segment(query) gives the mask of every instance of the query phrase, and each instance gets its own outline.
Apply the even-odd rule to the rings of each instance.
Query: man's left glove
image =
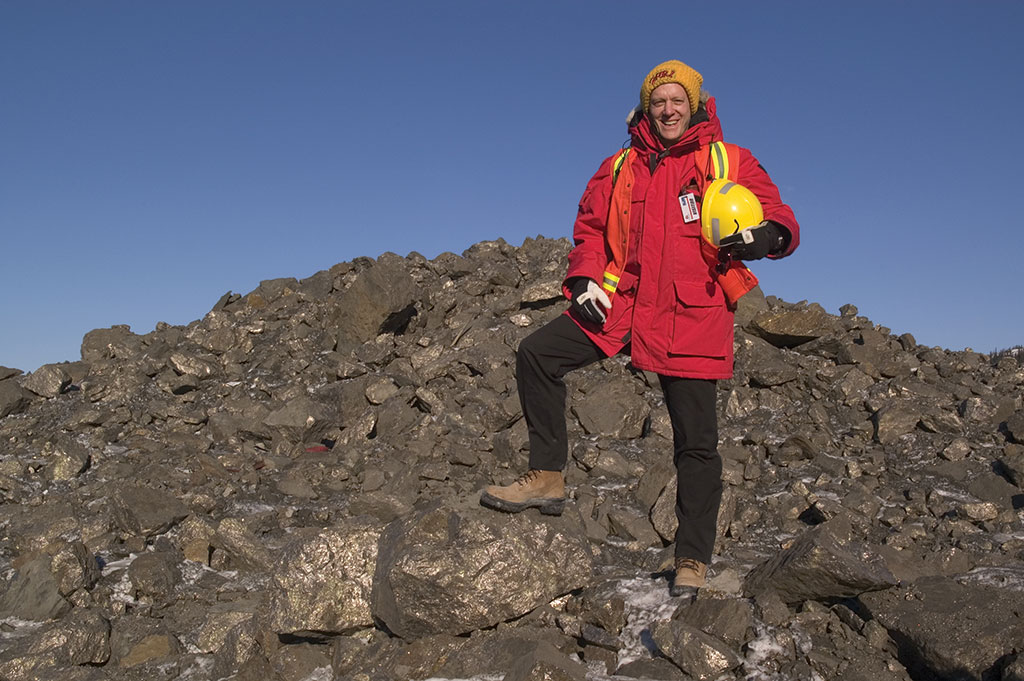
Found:
[[[611,309],[611,302],[607,295],[594,280],[584,277],[580,277],[571,285],[571,308],[582,320],[602,325],[606,319],[605,311]]]
[[[730,259],[739,260],[757,260],[781,251],[785,244],[785,239],[782,229],[773,222],[766,220],[759,224],[726,237],[722,238],[719,244],[719,259],[725,261]]]

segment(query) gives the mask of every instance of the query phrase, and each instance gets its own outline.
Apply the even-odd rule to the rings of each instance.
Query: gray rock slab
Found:
[[[178,522],[188,516],[190,510],[178,498],[163,490],[131,484],[125,484],[112,493],[112,502],[114,519],[118,526],[126,532],[149,537],[164,533]]]
[[[821,309],[810,307],[802,309],[781,309],[764,311],[753,318],[745,328],[752,333],[766,340],[777,347],[794,347],[828,334],[834,329],[835,325],[833,318]]]
[[[651,410],[645,398],[638,395],[631,380],[623,378],[609,380],[591,387],[583,397],[573,402],[572,410],[587,433],[609,436],[615,438],[630,439],[640,437],[644,422]]]
[[[691,681],[692,677],[686,674],[671,662],[663,658],[645,659],[641,658],[619,666],[615,671],[615,677],[634,678],[646,681],[654,680],[665,681]]]
[[[461,634],[519,617],[561,595],[587,585],[592,575],[592,558],[581,519],[571,506],[561,517],[550,517],[531,512],[509,515],[474,507],[454,507],[437,504],[391,523],[381,537],[372,595],[372,613],[396,635],[409,639],[438,633]]]
[[[339,344],[358,344],[371,340],[380,333],[389,321],[393,320],[411,307],[417,292],[415,282],[406,270],[397,263],[382,262],[373,265],[356,276],[350,286],[336,295],[337,309],[335,320]]]
[[[0,418],[20,413],[27,409],[31,401],[30,393],[22,388],[15,380],[4,380],[0,382]]]
[[[1006,429],[1010,439],[1017,443],[1024,444],[1024,410],[1019,410],[1006,419]]]
[[[140,554],[127,569],[127,574],[135,593],[136,598],[144,602],[165,602],[171,599],[175,588],[181,580],[182,576],[178,563],[178,557],[175,553],[167,551],[157,551]]]
[[[304,632],[339,634],[373,625],[370,598],[380,536],[385,526],[375,519],[362,518],[348,520],[310,536],[301,537],[285,547],[273,574],[269,610],[269,625],[277,634],[298,634]]]
[[[231,517],[222,519],[211,541],[216,550],[225,553],[234,567],[261,572],[270,569],[274,562],[269,551],[251,530],[243,519]]]
[[[513,663],[504,677],[502,681],[585,681],[585,668],[577,662],[573,662],[567,656],[552,645],[542,642],[529,654],[521,657]]]
[[[964,584],[951,577],[932,576],[919,579],[904,587],[881,592],[865,594],[860,598],[872,617],[883,625],[900,648],[900,657],[909,661],[909,668],[914,678],[923,678],[926,674],[936,678],[970,681],[998,678],[998,667],[1020,651],[1024,636],[1024,591],[974,583]]]
[[[81,347],[81,358],[87,362],[93,362],[98,360],[118,358],[122,359],[130,357],[142,350],[142,338],[131,332],[129,325],[116,325],[109,328],[95,329],[84,335]]]
[[[701,598],[680,608],[674,617],[680,619],[704,632],[733,646],[739,646],[748,640],[748,634],[753,625],[753,607],[750,600],[735,598],[723,599],[717,598]]]
[[[1024,488],[1024,451],[1020,452],[1016,452],[1005,455],[1000,461],[1003,470],[1012,483],[1019,488]]]
[[[267,415],[263,421],[264,425],[274,430],[287,441],[292,443],[315,442],[331,427],[338,425],[339,418],[337,413],[330,410],[321,404],[305,397],[289,400],[285,405]]]
[[[753,569],[745,578],[744,593],[750,596],[773,588],[787,604],[797,604],[807,600],[826,601],[854,597],[869,591],[883,590],[894,586],[897,581],[879,555],[866,546],[848,540],[827,523],[806,532],[795,540],[792,545]]]
[[[48,479],[52,481],[64,481],[71,480],[79,476],[89,467],[91,456],[87,448],[77,442],[69,440],[57,442],[50,454],[45,473]]]
[[[50,557],[41,555],[27,562],[18,569],[0,601],[0,617],[13,617],[33,621],[44,621],[57,618],[71,610],[72,605],[62,597],[57,580],[50,570]]]
[[[921,419],[921,408],[918,402],[911,400],[894,400],[877,411],[874,418],[876,428],[875,435],[877,440],[884,445],[894,442],[901,436],[914,431]]]
[[[45,630],[31,642],[30,652],[37,654],[52,652],[55,656],[55,661],[63,665],[102,665],[110,658],[110,622],[96,609],[76,609],[60,620],[52,627]]]

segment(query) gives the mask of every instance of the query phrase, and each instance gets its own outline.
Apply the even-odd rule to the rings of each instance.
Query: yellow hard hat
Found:
[[[717,247],[722,238],[757,225],[763,221],[763,209],[757,197],[747,188],[726,179],[716,179],[706,187],[701,208],[702,237],[711,244]]]

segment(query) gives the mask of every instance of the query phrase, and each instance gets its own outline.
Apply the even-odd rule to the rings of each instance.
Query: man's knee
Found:
[[[523,339],[516,350],[516,360],[517,366],[521,366],[525,363],[536,364],[539,349],[538,332],[534,332]]]

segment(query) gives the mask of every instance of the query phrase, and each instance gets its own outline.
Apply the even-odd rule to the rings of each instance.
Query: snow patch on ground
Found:
[[[978,567],[956,579],[962,584],[987,586],[1018,591],[1024,591],[1024,568],[1014,567]]]

